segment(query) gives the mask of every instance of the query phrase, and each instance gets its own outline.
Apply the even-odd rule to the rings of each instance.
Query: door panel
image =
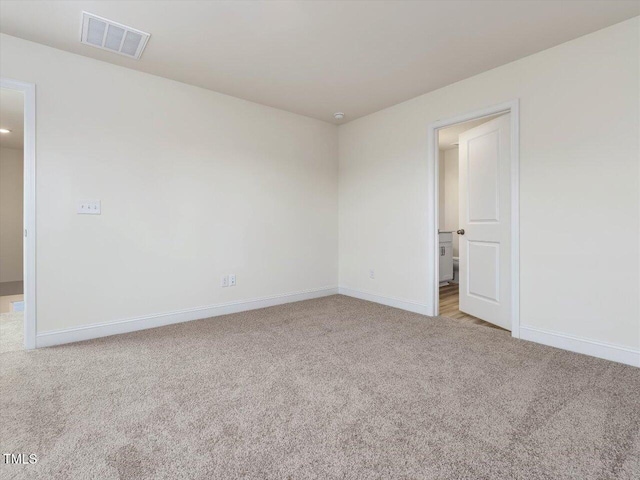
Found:
[[[469,222],[480,222],[499,221],[499,178],[498,151],[499,131],[493,131],[485,135],[475,138],[471,138],[468,143],[469,153],[467,157],[468,183],[468,200],[467,205]]]
[[[459,138],[459,216],[460,228],[465,230],[465,234],[460,236],[460,310],[510,330],[511,305],[510,250],[511,231],[510,218],[510,115],[506,114],[462,133]]]
[[[499,302],[499,244],[495,243],[472,241],[467,241],[467,247],[468,251],[467,256],[467,288],[469,295],[471,295],[495,302]]]

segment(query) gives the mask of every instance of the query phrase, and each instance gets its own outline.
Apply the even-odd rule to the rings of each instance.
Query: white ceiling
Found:
[[[10,129],[12,133],[4,134],[0,133],[0,147],[4,148],[23,149],[24,141],[24,119],[23,94],[18,91],[2,88],[0,91],[0,128]]]
[[[335,123],[333,112],[345,111],[345,122],[624,20],[640,14],[640,2],[608,0],[404,1],[349,2],[345,1],[242,1],[23,1],[1,0],[0,5],[0,31],[61,49]],[[90,12],[150,33],[151,37],[141,60],[137,61],[79,43],[81,10]]]

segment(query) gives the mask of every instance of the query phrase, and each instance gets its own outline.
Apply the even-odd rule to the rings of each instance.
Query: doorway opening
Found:
[[[23,231],[24,163],[24,101],[22,92],[1,88],[0,93],[0,353],[21,350],[24,345],[24,304]]]
[[[35,314],[35,204],[34,200],[35,182],[35,87],[31,84],[2,79],[0,83],[0,354],[26,349],[35,348],[36,323]]]
[[[434,285],[434,314],[472,323],[511,331],[513,336],[519,337],[518,289],[518,102],[505,104],[434,123],[429,127],[430,151],[435,196],[433,206],[435,255],[433,259]]]

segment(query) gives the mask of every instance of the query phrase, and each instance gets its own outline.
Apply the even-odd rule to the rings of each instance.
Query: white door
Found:
[[[459,243],[460,285],[459,310],[509,330],[511,329],[511,277],[510,261],[511,251],[510,144],[510,115],[506,114],[465,132],[459,135],[459,227],[464,233],[460,232]]]

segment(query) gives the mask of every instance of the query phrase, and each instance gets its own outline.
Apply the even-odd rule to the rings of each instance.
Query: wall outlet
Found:
[[[227,275],[223,275],[221,278],[220,286],[223,287],[228,287],[229,285],[229,280]]]
[[[372,270],[369,270],[369,278],[371,279],[375,279],[375,272],[372,268]]]
[[[77,212],[78,214],[82,214],[101,215],[101,203],[98,199],[97,201],[82,201],[78,203]]]
[[[236,275],[234,274],[229,274],[229,286],[235,286],[236,284]]]

